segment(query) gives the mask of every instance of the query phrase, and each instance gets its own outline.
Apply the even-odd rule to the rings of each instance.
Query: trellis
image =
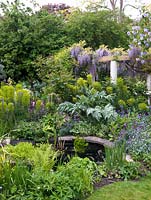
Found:
[[[130,60],[129,56],[127,55],[123,55],[125,56],[117,56],[119,57],[111,56],[103,56],[99,61],[104,63],[105,62],[110,62],[110,75],[111,83],[116,84],[117,80],[117,74],[119,63],[119,61],[126,61]],[[147,80],[146,80],[148,100],[148,104],[151,105],[151,74],[147,74]]]

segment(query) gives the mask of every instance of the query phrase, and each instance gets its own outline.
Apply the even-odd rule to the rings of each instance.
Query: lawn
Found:
[[[134,182],[135,181],[118,182],[104,187],[97,190],[92,194],[90,198],[86,199],[89,200],[151,200],[151,175],[141,179],[140,181]]]

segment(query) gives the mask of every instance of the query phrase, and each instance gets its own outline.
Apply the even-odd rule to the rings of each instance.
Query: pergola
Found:
[[[117,74],[119,63],[119,61],[126,61],[130,60],[130,59],[128,55],[123,55],[119,56],[104,56],[98,61],[103,63],[108,62],[110,61],[110,73],[111,83],[116,84],[117,80]],[[148,92],[147,91],[148,99],[148,104],[151,105],[151,74],[147,74],[147,81],[146,79],[147,84],[147,88]]]

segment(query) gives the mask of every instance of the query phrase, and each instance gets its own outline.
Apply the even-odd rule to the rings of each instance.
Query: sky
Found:
[[[60,3],[65,3],[67,5],[71,6],[78,7],[82,8],[83,6],[82,2],[85,0],[35,0],[40,6],[45,5],[49,4],[47,3],[53,3],[51,4],[57,3],[55,4]],[[139,10],[134,9],[131,7],[127,6],[125,10],[126,14],[132,17],[132,18],[136,18],[140,16]],[[128,3],[126,4],[136,5],[135,1],[136,2],[139,2],[136,4],[143,5],[151,4],[151,0],[126,0],[124,1]],[[29,2],[31,1],[29,0],[20,0],[23,2],[27,5],[32,5]],[[1,2],[6,2],[7,0],[1,0],[0,1]],[[97,1],[99,0],[90,0],[93,2]],[[14,0],[9,0],[7,1],[12,1]],[[105,0],[108,1],[110,0]]]

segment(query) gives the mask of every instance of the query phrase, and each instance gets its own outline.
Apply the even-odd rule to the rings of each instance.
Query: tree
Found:
[[[86,1],[84,0],[82,1],[87,3],[87,5],[86,6],[89,11],[91,10],[91,11],[93,10],[94,11],[102,9],[109,9],[113,11],[116,15],[118,17],[114,18],[116,19],[120,22],[122,22],[122,21],[124,17],[126,8],[129,7],[133,8],[138,10],[142,5],[142,0],[136,0],[132,2],[131,0],[99,0],[91,1],[93,0]]]
[[[21,4],[19,0],[17,0],[13,3],[9,4],[1,4],[3,11],[4,15],[0,21],[0,56],[1,64],[5,66],[5,70],[7,74],[7,77],[10,77],[16,81],[21,80],[27,80],[32,83],[34,79],[38,78],[36,71],[37,66],[34,62],[39,55],[45,57],[50,55],[62,48],[66,42],[67,38],[65,33],[63,21],[62,17],[54,15],[55,14],[50,14],[46,11],[42,11],[35,13],[30,9]]]
[[[66,24],[66,28],[68,35],[68,36],[72,41],[77,43],[81,40],[85,40],[87,44],[87,46],[97,49],[100,45],[104,44],[108,46],[110,48],[118,47],[122,47],[127,48],[128,44],[127,36],[128,26],[129,22],[130,24],[130,20],[127,18],[121,23],[116,22],[114,19],[114,13],[111,12],[107,10],[105,10],[94,12],[85,12],[77,10],[76,12],[72,13],[71,17],[70,15]]]

